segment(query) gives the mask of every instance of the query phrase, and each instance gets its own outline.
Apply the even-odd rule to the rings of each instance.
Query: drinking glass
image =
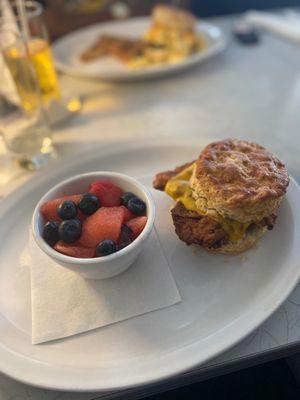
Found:
[[[23,41],[26,40],[26,49],[18,42],[6,49],[3,53],[5,60],[13,78],[23,106],[27,110],[31,110],[37,107],[40,99],[37,97],[37,93],[32,82],[26,80],[30,75],[25,71],[33,66],[35,70],[36,76],[44,106],[46,109],[51,101],[60,101],[61,97],[60,89],[55,69],[47,32],[42,16],[42,6],[38,3],[34,1],[24,1],[24,6],[27,19],[25,37],[24,34],[24,27],[21,23],[16,2],[9,2],[14,17],[16,32],[23,32]],[[1,22],[1,32],[6,29],[6,24],[9,24],[11,29],[11,21],[7,22],[3,16]]]
[[[27,45],[22,38],[18,31],[2,29],[0,37],[0,43],[1,55],[8,66],[15,83],[18,94],[19,92],[21,106],[13,103],[2,94],[0,98],[0,132],[9,151],[21,166],[30,170],[35,170],[46,164],[55,155],[51,137],[51,132],[42,105],[42,95],[34,64],[31,56],[28,51]],[[18,54],[16,58],[10,57],[14,53]]]

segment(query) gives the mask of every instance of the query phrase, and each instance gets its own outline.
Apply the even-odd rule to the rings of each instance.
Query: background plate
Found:
[[[56,41],[53,45],[53,49],[56,66],[61,71],[73,75],[82,77],[97,78],[108,80],[132,80],[166,75],[172,72],[179,71],[203,61],[222,51],[225,47],[225,40],[221,31],[218,27],[204,22],[200,22],[197,28],[198,32],[204,35],[206,39],[207,47],[203,51],[196,53],[177,63],[160,65],[138,70],[132,70],[123,65],[119,62],[111,58],[100,59],[90,63],[81,63],[78,56],[102,33],[106,33],[122,35],[130,37],[140,37],[147,29],[150,23],[150,19],[146,17],[140,17],[131,19],[124,21],[116,21],[97,24],[75,31],[67,35]]]
[[[33,346],[29,335],[31,327],[29,270],[20,269],[20,258],[28,237],[28,230],[32,212],[37,201],[52,185],[74,174],[97,170],[114,170],[132,175],[149,185],[154,173],[193,159],[198,155],[203,145],[173,140],[171,145],[164,141],[132,143],[100,147],[94,151],[54,165],[51,171],[39,174],[2,201],[0,212],[0,371],[29,384],[58,389],[85,391],[108,390],[152,382],[182,372],[208,360],[241,340],[267,318],[284,301],[299,279],[300,191],[293,180],[279,214],[278,222],[273,232],[266,235],[257,248],[249,252],[243,257],[209,255],[199,249],[189,248],[179,241],[173,231],[168,210],[171,201],[162,194],[158,193],[163,199],[158,211],[157,221],[160,226],[161,240],[183,300],[180,304],[120,323],[70,338],[40,345]]]

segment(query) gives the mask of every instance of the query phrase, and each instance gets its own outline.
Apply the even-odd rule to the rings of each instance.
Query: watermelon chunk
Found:
[[[73,244],[67,244],[61,241],[58,241],[54,247],[55,250],[65,255],[78,258],[93,258],[95,254],[94,249],[88,248]]]
[[[123,192],[121,188],[109,181],[105,180],[101,180],[92,183],[89,188],[89,193],[91,193],[95,195],[99,198],[100,202],[100,205],[104,207],[111,207],[120,206],[121,204],[121,198],[120,198]]]
[[[124,217],[124,212],[123,207],[101,207],[92,215],[87,218],[84,222],[82,228],[82,234],[79,240],[80,245],[91,248],[96,248],[97,244],[106,239],[110,239],[118,242]]]
[[[79,195],[73,195],[65,196],[46,202],[42,205],[40,210],[41,214],[44,219],[45,222],[52,221],[56,221],[60,222],[61,220],[57,213],[57,209],[58,207],[63,201],[68,200],[74,201],[75,204],[78,204],[82,196],[83,195],[77,194]],[[78,218],[82,221],[86,219],[86,217],[79,209],[78,211]]]
[[[147,222],[147,217],[145,216],[141,216],[130,220],[126,224],[132,231],[132,238],[133,240],[137,238],[143,230]]]
[[[123,222],[124,224],[130,220],[137,217],[136,216],[136,215],[132,213],[129,209],[124,206],[121,206],[122,209],[123,207],[124,213],[124,217]]]

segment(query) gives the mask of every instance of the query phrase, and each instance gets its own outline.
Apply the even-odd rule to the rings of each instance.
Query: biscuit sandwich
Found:
[[[289,184],[289,176],[283,163],[273,154],[258,144],[236,139],[228,139],[211,143],[204,149],[197,160],[181,166],[171,171],[167,171],[157,174],[153,183],[154,188],[164,191],[175,200],[175,205],[171,208],[171,213],[176,232],[179,238],[189,245],[194,244],[199,245],[209,252],[228,254],[239,254],[252,247],[266,231],[272,229],[275,223],[278,210]]]
[[[157,4],[153,9],[151,17],[151,25],[143,38],[155,47],[149,50],[148,55],[152,55],[157,58],[161,58],[165,61],[174,61],[179,60],[205,47],[204,38],[197,33],[197,20],[195,16],[188,12],[175,7],[161,4]]]

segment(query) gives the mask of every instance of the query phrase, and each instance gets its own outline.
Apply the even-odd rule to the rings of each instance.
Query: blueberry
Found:
[[[82,230],[82,226],[81,222],[77,219],[71,219],[62,222],[59,227],[59,233],[60,239],[66,243],[72,243],[76,241],[80,238]]]
[[[75,203],[73,201],[69,200],[65,200],[59,205],[57,209],[57,213],[60,218],[64,220],[69,220],[75,218],[77,214],[77,207]]]
[[[121,197],[122,204],[127,207],[128,203],[129,200],[137,196],[131,192],[125,192]]]
[[[83,195],[78,205],[78,207],[82,213],[87,214],[85,215],[90,215],[97,211],[100,206],[100,202],[98,198],[98,197],[93,194],[89,193]]]
[[[131,237],[132,235],[132,229],[130,228],[126,225],[122,225],[121,230],[118,248],[119,250],[129,245],[132,241]]]
[[[130,237],[131,236],[133,231],[132,230],[129,226],[125,225],[122,225],[121,228],[121,235],[125,235]]]
[[[128,202],[128,204],[127,206],[130,211],[136,215],[142,215],[144,214],[146,210],[146,203],[137,197],[133,197],[135,198],[131,198]]]
[[[46,223],[43,229],[42,236],[47,243],[52,246],[56,244],[59,239],[59,223],[55,221],[51,221]]]
[[[105,256],[113,253],[117,251],[117,247],[116,243],[112,240],[106,239],[108,240],[104,240],[97,245],[96,250],[96,256],[101,257],[101,256]]]

